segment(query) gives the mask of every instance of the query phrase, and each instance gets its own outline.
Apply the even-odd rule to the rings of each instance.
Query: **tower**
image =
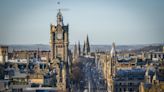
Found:
[[[80,42],[78,42],[78,53],[77,51],[79,57],[81,55],[81,51]]]
[[[116,68],[117,56],[117,54],[115,46],[115,45],[114,41],[112,44],[112,48],[110,54],[110,58],[111,56],[110,61],[110,76],[115,77],[116,70],[117,66]]]
[[[77,47],[76,43],[75,43],[73,51],[73,62],[74,64],[77,60],[77,49],[78,51]]]
[[[85,51],[86,45],[85,47],[85,42],[84,40],[83,49],[83,55],[85,55]]]
[[[90,52],[90,45],[88,35],[87,36],[85,42],[84,40],[83,53],[84,55],[88,55]]]
[[[77,49],[78,51],[77,47],[76,42],[74,46],[73,56],[76,57],[77,53]]]
[[[57,81],[57,88],[61,90],[66,90],[67,78],[67,71],[66,71],[68,67],[67,68],[68,60],[68,44],[69,46],[68,31],[69,31],[68,28],[69,26],[68,25],[64,25],[63,21],[63,17],[61,12],[59,8],[59,10],[57,14],[57,25],[51,24],[50,27],[50,38],[51,42],[50,40],[51,52],[51,64],[53,64],[55,71],[56,69],[57,75],[56,77]]]
[[[87,56],[89,54],[90,50],[90,45],[88,36],[87,34],[86,40],[85,47],[86,45],[85,49]]]

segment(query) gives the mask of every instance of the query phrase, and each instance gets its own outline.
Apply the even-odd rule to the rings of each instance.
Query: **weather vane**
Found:
[[[60,1],[58,1],[57,4],[60,4]]]
[[[58,9],[56,10],[61,11],[68,11],[70,9],[65,8],[61,8],[60,4],[61,6],[61,2],[59,0],[57,3],[57,7]]]
[[[59,11],[60,9],[60,1],[57,2],[58,8]]]

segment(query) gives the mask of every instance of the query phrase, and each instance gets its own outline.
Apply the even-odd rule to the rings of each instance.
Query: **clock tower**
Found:
[[[68,47],[69,43],[68,34],[68,25],[64,25],[63,21],[63,17],[61,12],[59,8],[59,10],[57,14],[57,25],[51,24],[50,27],[50,38],[51,42],[50,40],[51,52],[51,65],[56,72],[57,75],[56,76],[57,81],[56,85],[59,90],[66,90],[67,78],[68,73],[67,72],[68,53]]]

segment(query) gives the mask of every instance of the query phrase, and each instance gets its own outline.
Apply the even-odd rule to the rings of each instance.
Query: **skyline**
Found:
[[[89,39],[91,44],[111,44],[113,41],[117,44],[144,44],[159,43],[163,43],[164,25],[164,1],[160,0],[158,1],[148,0],[137,1],[123,0],[125,1],[117,0],[118,1],[110,0],[111,1],[105,0],[92,0],[80,2],[73,0],[68,1],[62,0],[60,7],[68,9],[68,11],[62,11],[64,19],[64,24],[69,23],[69,27],[70,33],[69,32],[70,43],[73,44],[79,40],[83,45],[83,42],[86,38],[87,34],[89,35]],[[11,1],[5,0],[4,1],[0,0],[0,13],[1,11],[0,18],[0,44],[49,44],[50,34],[50,23],[56,24],[56,17],[58,5],[57,7],[57,1],[53,0],[46,0],[48,1],[40,0],[34,0],[36,1],[28,0],[29,1],[15,0]]]

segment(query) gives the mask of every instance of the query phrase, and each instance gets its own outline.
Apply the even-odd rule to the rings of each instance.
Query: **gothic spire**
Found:
[[[84,39],[83,50],[83,55],[85,55],[85,48],[86,48],[85,44],[85,40]]]
[[[78,55],[80,56],[81,55],[81,51],[80,42],[78,40]]]
[[[85,46],[87,47],[85,47],[86,53],[87,55],[90,51],[90,47],[89,38],[87,34]]]

